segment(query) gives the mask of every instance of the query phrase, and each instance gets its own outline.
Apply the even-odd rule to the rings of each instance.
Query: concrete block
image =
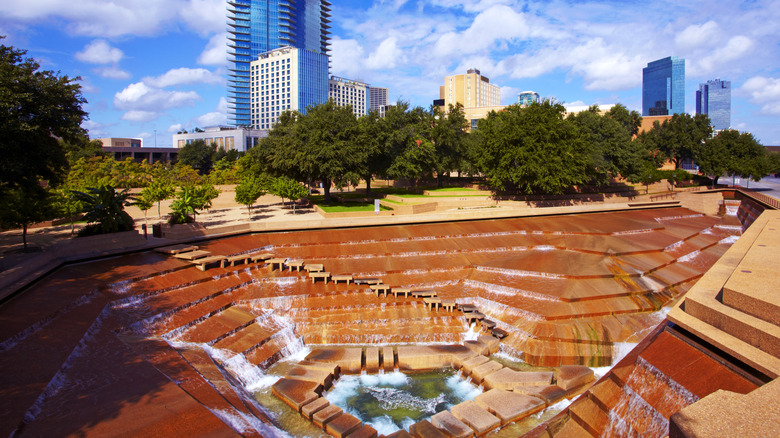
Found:
[[[595,380],[594,372],[591,368],[580,365],[564,365],[557,370],[557,385],[567,391],[578,387]]]
[[[481,355],[475,356],[463,362],[461,369],[464,375],[470,375],[473,369],[474,368],[485,363],[489,361],[488,357]]]
[[[394,351],[392,347],[382,347],[383,357],[383,367],[386,373],[394,372],[395,366]]]
[[[505,367],[499,363],[494,361],[489,361],[485,363],[476,367],[472,371],[471,376],[473,381],[478,384],[482,383],[485,377]]]
[[[342,373],[349,374],[359,374],[362,370],[362,359],[363,355],[362,348],[350,347],[324,347],[311,350],[313,351],[305,358],[309,361],[320,362],[330,362],[339,365]]]
[[[496,337],[484,335],[478,338],[477,341],[481,343],[487,347],[490,354],[498,353],[500,342]]]
[[[471,428],[456,417],[449,411],[442,411],[432,416],[430,419],[431,424],[447,433],[454,438],[468,438],[474,436],[474,432]]]
[[[325,430],[326,425],[331,421],[343,413],[342,409],[334,405],[330,405],[317,412],[312,415],[312,420],[315,425]]]
[[[485,409],[479,406],[474,401],[466,401],[454,406],[451,410],[451,414],[473,429],[477,436],[482,436],[500,426],[501,421]]]
[[[427,420],[422,420],[410,426],[410,434],[418,438],[448,438],[448,435],[434,426]]]
[[[337,438],[344,438],[361,427],[362,423],[361,421],[350,414],[344,413],[336,417],[326,424],[325,429],[327,433]]]
[[[313,414],[323,409],[329,405],[329,403],[324,397],[320,397],[305,405],[301,409],[301,414],[305,417],[311,421]]]
[[[531,396],[507,391],[499,389],[493,389],[477,396],[474,401],[480,406],[487,410],[492,414],[501,419],[502,424],[505,424],[517,421],[544,409],[546,405],[541,399]]]
[[[379,349],[376,347],[368,347],[365,352],[365,362],[366,372],[370,374],[377,374],[379,367]]]
[[[316,382],[305,381],[301,380],[282,378],[272,386],[272,393],[300,413],[301,407],[313,401],[318,398],[322,391],[322,385]]]

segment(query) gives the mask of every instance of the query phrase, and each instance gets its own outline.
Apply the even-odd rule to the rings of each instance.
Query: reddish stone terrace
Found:
[[[680,207],[561,216],[247,235],[200,243],[198,250],[217,258],[200,264],[167,254],[148,252],[66,266],[43,278],[0,307],[0,433],[7,435],[220,435],[275,436],[278,430],[273,419],[242,385],[237,368],[248,363],[263,370],[305,345],[460,343],[470,321],[501,340],[499,350],[536,366],[609,365],[615,354],[615,343],[638,342],[665,318],[656,311],[677,301],[729,248],[741,231],[734,217],[710,217]],[[597,437],[611,410],[628,419],[636,403],[621,403],[615,386],[633,388],[628,395],[640,392],[633,382],[649,382],[665,364],[662,352],[676,348],[677,336],[664,334],[664,345],[635,357],[630,370],[619,368],[599,388],[616,402],[605,408],[596,398],[573,405],[566,419],[582,417],[589,419],[571,423]],[[704,394],[688,389],[675,392],[680,401],[653,407],[665,417]],[[269,257],[293,262],[294,270],[261,261]],[[748,379],[728,388],[746,393],[754,384]],[[649,425],[630,429],[639,432],[656,426]],[[324,272],[345,281],[336,284]]]

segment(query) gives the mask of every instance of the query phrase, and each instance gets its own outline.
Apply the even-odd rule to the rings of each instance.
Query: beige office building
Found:
[[[448,108],[450,104],[455,105],[458,103],[462,104],[464,108],[487,107],[493,107],[500,106],[500,87],[489,83],[489,78],[482,76],[479,70],[475,69],[469,69],[466,74],[449,76],[445,77],[445,84],[440,87],[440,99],[444,101],[444,107]]]
[[[369,105],[369,85],[365,83],[336,76],[331,76],[329,83],[329,98],[333,100],[337,106],[344,106],[351,105],[355,116],[359,117],[367,114]]]

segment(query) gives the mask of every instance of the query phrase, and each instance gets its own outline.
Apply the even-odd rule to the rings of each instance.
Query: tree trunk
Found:
[[[437,172],[437,185],[439,188],[443,188],[443,173],[439,172]]]
[[[320,182],[322,182],[324,193],[324,201],[325,203],[329,203],[331,202],[330,191],[330,180],[328,179],[324,179]]]
[[[251,219],[251,204],[248,204],[247,206],[248,210],[248,214],[250,221]]]
[[[370,193],[371,187],[371,177],[370,175],[365,179],[366,183],[366,192],[367,194]]]
[[[161,215],[160,208],[161,201],[158,201],[158,219]]]

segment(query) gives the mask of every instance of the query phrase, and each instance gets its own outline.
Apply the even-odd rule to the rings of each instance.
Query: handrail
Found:
[[[733,190],[737,191],[748,197],[752,198],[757,201],[773,209],[780,210],[780,201],[776,198],[760,193],[754,191],[750,189],[739,187],[734,187]]]

